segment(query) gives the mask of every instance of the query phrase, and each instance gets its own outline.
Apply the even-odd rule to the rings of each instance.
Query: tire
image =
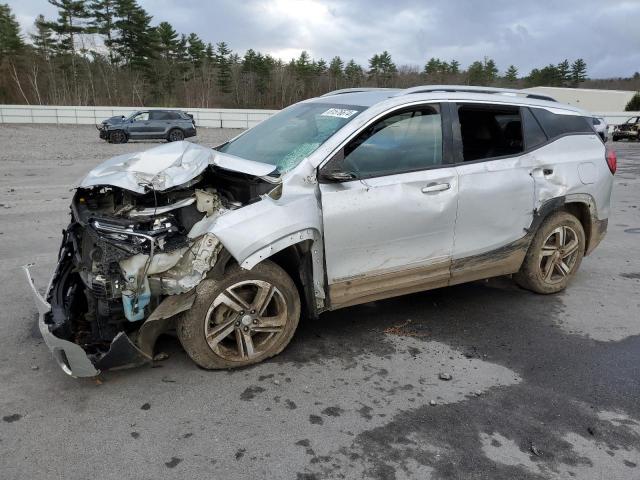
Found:
[[[270,260],[265,260],[248,272],[235,265],[229,269],[221,280],[205,279],[197,287],[195,300],[192,308],[183,314],[178,323],[177,333],[183,347],[191,359],[202,368],[209,369],[238,368],[257,363],[278,354],[289,344],[299,323],[301,308],[298,291],[294,283],[284,270]],[[259,298],[266,299],[266,303],[260,305]]]
[[[113,143],[118,144],[123,143],[127,143],[128,139],[127,136],[124,131],[120,130],[116,130],[109,133],[109,143]]]
[[[184,140],[184,133],[181,129],[177,128],[170,130],[167,137],[167,141],[169,142],[180,141]]]
[[[564,290],[579,268],[584,254],[586,242],[584,230],[579,220],[567,212],[561,211],[552,214],[541,224],[532,241],[519,272],[514,275],[514,279],[519,286],[540,294],[552,294]]]

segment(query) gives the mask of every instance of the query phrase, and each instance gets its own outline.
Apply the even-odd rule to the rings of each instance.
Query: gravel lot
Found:
[[[498,479],[583,478],[640,479],[640,165],[640,144],[616,144],[619,161],[609,233],[600,247],[584,261],[575,282],[562,294],[543,297],[516,288],[509,279],[500,278],[353,307],[324,315],[320,321],[303,323],[289,348],[277,358],[244,370],[209,372],[192,365],[175,338],[163,338],[159,348],[170,356],[152,368],[103,373],[101,381],[67,378],[54,362],[38,334],[36,310],[19,266],[35,261],[34,280],[43,287],[52,271],[74,182],[101,161],[116,154],[149,148],[153,142],[110,145],[98,140],[94,127],[0,126],[0,285],[0,479],[242,478],[305,479],[336,478],[422,479],[431,478]],[[200,129],[196,141],[211,146],[235,135],[237,131]],[[452,374],[452,381],[439,380],[440,372]]]

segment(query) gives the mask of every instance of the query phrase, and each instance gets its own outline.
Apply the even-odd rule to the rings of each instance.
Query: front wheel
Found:
[[[109,133],[109,142],[112,143],[118,144],[122,143],[126,143],[128,139],[127,138],[126,134],[121,130],[116,130]]]
[[[177,328],[178,337],[187,353],[196,364],[207,369],[216,369],[240,367],[260,362],[281,352],[291,340],[299,322],[301,308],[299,295],[296,286],[286,272],[273,262],[265,260],[249,271],[242,269],[238,266],[231,267],[222,280],[205,279],[197,288],[196,299],[191,309],[184,313]]]
[[[581,223],[576,217],[566,212],[556,212],[548,217],[539,228],[535,235],[519,272],[513,276],[517,284],[526,289],[542,294],[549,294],[562,291],[573,277],[581,264],[585,249],[585,234]]]

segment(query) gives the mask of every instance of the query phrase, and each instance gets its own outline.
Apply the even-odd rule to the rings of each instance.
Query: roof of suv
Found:
[[[477,101],[535,106],[553,110],[563,110],[567,113],[571,113],[584,116],[591,116],[590,114],[576,107],[556,102],[553,98],[535,94],[524,90],[494,88],[490,87],[459,86],[455,85],[430,85],[404,89],[382,88],[357,88],[337,90],[309,100],[310,102],[325,103],[336,103],[347,105],[370,107],[379,103],[392,99],[398,100],[394,104],[399,104],[423,100],[444,100]]]

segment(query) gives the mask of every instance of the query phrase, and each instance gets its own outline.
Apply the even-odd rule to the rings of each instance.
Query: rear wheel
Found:
[[[532,241],[520,271],[514,275],[515,281],[522,287],[540,294],[549,294],[562,291],[573,277],[580,266],[585,250],[585,234],[581,223],[576,217],[566,212],[557,212],[548,217],[539,228]]]
[[[178,129],[174,129],[169,132],[167,139],[169,142],[180,141],[184,140],[184,133],[182,130]]]
[[[227,272],[222,280],[205,279],[197,288],[197,296],[192,308],[183,315],[177,329],[178,336],[184,348],[193,361],[203,368],[214,369],[240,367],[256,363],[280,353],[290,341],[298,325],[300,314],[300,301],[297,289],[289,276],[278,266],[266,259],[249,271],[234,266]]]
[[[118,144],[121,143],[126,143],[128,139],[127,138],[126,134],[121,130],[116,130],[109,133],[109,142]]]

